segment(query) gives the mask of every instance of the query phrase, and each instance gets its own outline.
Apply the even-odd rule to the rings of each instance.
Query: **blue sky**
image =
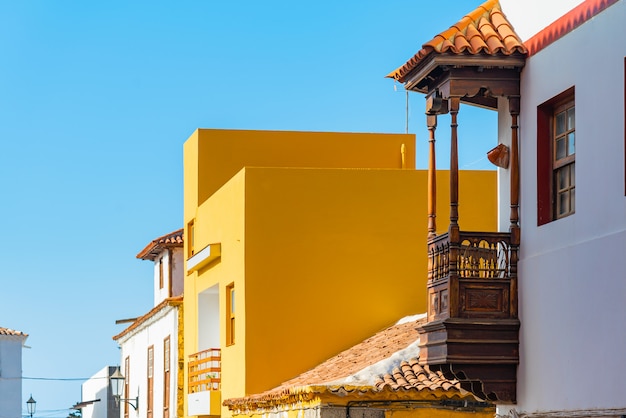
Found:
[[[197,127],[214,128],[372,132],[405,132],[405,92],[384,76],[410,58],[423,44],[483,2],[474,0],[408,1],[248,1],[236,2],[200,1],[20,1],[0,0],[0,169],[2,238],[0,242],[1,325],[30,334],[23,355],[23,402],[31,395],[38,401],[38,417],[66,417],[72,404],[81,400],[80,383],[104,366],[119,364],[119,352],[112,337],[124,328],[114,320],[142,315],[152,307],[152,264],[134,257],[152,239],[182,226],[182,144]],[[460,114],[461,168],[492,169],[484,155],[496,142],[496,114],[462,106]],[[426,168],[427,139],[423,96],[411,93],[409,103],[409,132],[417,134],[417,167]],[[439,167],[446,167],[449,119],[442,117],[438,131]]]

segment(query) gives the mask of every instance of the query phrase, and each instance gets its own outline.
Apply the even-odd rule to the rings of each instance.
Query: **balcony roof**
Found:
[[[502,11],[498,0],[488,0],[448,29],[435,36],[432,40],[426,42],[416,54],[404,64],[386,76],[403,83],[407,81],[409,75],[420,66],[438,56],[452,57],[456,58],[455,63],[459,63],[458,58],[493,57],[505,57],[513,55],[526,54],[527,50],[523,43]]]

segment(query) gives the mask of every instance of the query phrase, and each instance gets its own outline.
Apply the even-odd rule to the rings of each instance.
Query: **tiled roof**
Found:
[[[128,327],[120,333],[114,336],[113,335],[113,340],[117,340],[116,341],[139,327],[146,322],[160,311],[167,306],[180,306],[183,300],[183,296],[176,296],[167,298],[157,305],[144,315],[138,318]]]
[[[154,260],[158,255],[162,251],[166,248],[174,246],[183,246],[183,228],[157,238],[150,242],[142,251],[137,254],[136,258],[147,260]]]
[[[400,322],[380,332],[319,365],[271,390],[242,398],[226,399],[223,404],[233,410],[248,410],[271,407],[280,404],[308,401],[319,395],[344,396],[349,393],[367,393],[374,394],[384,392],[389,396],[397,397],[402,396],[433,399],[433,395],[448,398],[469,398],[477,400],[473,395],[461,388],[459,382],[446,380],[443,376],[416,365],[419,354],[417,326],[426,319],[423,315],[419,318]]]
[[[502,55],[510,55],[516,53],[525,54],[527,50],[523,43],[502,11],[498,0],[488,0],[447,30],[437,35],[430,41],[424,44],[420,50],[408,61],[403,65],[386,76],[404,83],[406,76],[431,54],[468,55],[487,55],[491,56]]]
[[[618,1],[619,0],[586,0],[526,41],[525,45],[528,50],[528,55],[531,56],[578,27],[590,19]]]
[[[21,336],[26,337],[29,335],[19,331],[17,331],[12,329],[1,327],[0,328],[0,335],[15,336]]]

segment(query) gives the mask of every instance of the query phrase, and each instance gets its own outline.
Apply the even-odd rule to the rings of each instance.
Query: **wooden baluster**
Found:
[[[451,141],[450,164],[450,224],[449,228],[451,235],[451,242],[458,242],[458,186],[458,142],[457,129],[458,125],[457,120],[457,116],[460,104],[460,98],[454,97],[449,99],[450,103],[451,125]],[[453,230],[455,230],[457,234],[452,235]]]
[[[510,230],[512,233],[512,242],[515,246],[519,244],[519,190],[520,186],[519,163],[518,123],[520,101],[520,97],[509,97],[509,109],[512,120],[511,130],[512,130],[510,166],[511,171],[510,176]]]
[[[436,166],[435,143],[435,132],[437,125],[437,114],[427,114],[427,124],[429,132],[429,154],[428,177],[428,239],[430,240],[436,236]]]

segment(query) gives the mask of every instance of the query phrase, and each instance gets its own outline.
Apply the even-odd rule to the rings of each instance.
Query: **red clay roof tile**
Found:
[[[184,241],[183,236],[183,228],[164,235],[155,239],[148,244],[144,249],[137,254],[136,258],[147,260],[154,260],[162,250],[169,247],[178,246],[182,246]]]
[[[15,336],[22,336],[26,337],[29,335],[24,333],[23,332],[11,329],[2,327],[0,327],[0,335]]]
[[[619,0],[586,0],[542,30],[525,42],[529,57],[533,55],[568,33],[572,31]]]
[[[365,393],[394,392],[411,393],[417,397],[419,391],[428,391],[428,396],[467,397],[476,400],[475,396],[462,389],[458,381],[449,381],[440,374],[432,372],[426,367],[420,366],[416,358],[419,354],[417,326],[426,319],[422,319],[400,322],[380,332],[319,365],[271,390],[242,398],[226,399],[223,404],[233,410],[250,410],[312,399],[316,395],[325,393],[341,396],[353,392]]]
[[[476,55],[480,54],[489,55],[510,55],[515,53],[526,54],[526,48],[501,10],[499,0],[488,0],[448,29],[424,44],[420,50],[409,60],[403,65],[387,75],[388,78],[392,78],[401,82],[405,81],[406,76],[431,54]]]

